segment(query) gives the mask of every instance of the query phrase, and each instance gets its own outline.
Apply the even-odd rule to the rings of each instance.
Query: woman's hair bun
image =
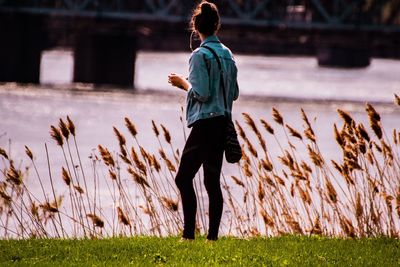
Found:
[[[218,10],[215,4],[206,1],[202,1],[194,10],[192,16],[191,23],[191,27],[193,31],[197,31],[208,36],[214,34],[219,29],[220,25],[220,19]]]
[[[203,2],[201,5],[201,12],[206,14],[210,14],[212,11],[213,13],[213,9],[210,3],[208,2]]]

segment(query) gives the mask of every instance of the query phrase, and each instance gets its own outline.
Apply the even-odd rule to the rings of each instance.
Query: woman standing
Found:
[[[189,76],[188,80],[177,74],[169,74],[169,83],[188,92],[186,116],[187,123],[192,129],[184,148],[179,168],[175,181],[181,194],[184,218],[183,240],[190,240],[195,238],[195,221],[197,204],[195,192],[193,186],[193,180],[201,165],[203,165],[205,187],[209,198],[209,226],[207,240],[217,240],[223,207],[223,198],[220,183],[220,177],[224,151],[223,147],[226,133],[226,122],[231,118],[232,102],[238,98],[239,91],[237,84],[237,69],[231,51],[219,41],[216,34],[220,27],[220,18],[216,5],[203,0],[194,10],[191,21],[192,32],[198,35],[202,41],[200,47],[193,51],[189,63]]]

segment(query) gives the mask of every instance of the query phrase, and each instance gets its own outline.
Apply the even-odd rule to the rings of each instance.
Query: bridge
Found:
[[[14,81],[18,82],[39,83],[40,60],[42,51],[54,47],[71,47],[74,52],[74,81],[79,82],[99,84],[108,84],[133,87],[136,50],[180,51],[189,51],[189,34],[187,30],[190,12],[197,1],[180,0],[13,0],[0,0],[0,82]],[[236,52],[264,54],[297,54],[316,55],[321,66],[361,67],[369,65],[371,56],[400,58],[400,0],[221,0],[212,2],[218,5],[222,19],[221,39]]]

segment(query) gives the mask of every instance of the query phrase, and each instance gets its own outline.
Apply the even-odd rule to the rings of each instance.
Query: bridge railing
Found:
[[[234,24],[264,26],[280,26],[298,28],[321,28],[379,30],[400,31],[400,0],[395,0],[219,0],[214,2],[218,5],[224,24]],[[80,0],[0,0],[0,10],[6,11],[8,10],[35,13],[56,13],[66,15],[97,16],[130,19],[140,19],[174,21],[186,21],[195,1],[189,0]]]

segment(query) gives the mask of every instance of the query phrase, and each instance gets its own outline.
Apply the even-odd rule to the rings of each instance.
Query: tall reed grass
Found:
[[[299,113],[304,126],[301,130],[289,125],[278,109],[272,108],[272,121],[253,118],[250,114],[244,113],[242,122],[235,121],[243,148],[243,158],[237,165],[237,172],[229,177],[222,175],[225,204],[225,218],[222,226],[224,234],[242,237],[261,236],[275,236],[287,234],[318,235],[333,237],[366,237],[381,236],[400,237],[400,131],[396,129],[389,133],[382,127],[381,116],[372,105],[366,104],[365,110],[369,120],[368,127],[358,122],[346,111],[340,109],[336,110],[343,123],[332,127],[333,137],[343,155],[340,160],[331,160],[320,148],[313,124],[303,109]],[[112,128],[120,151],[111,151],[101,144],[90,156],[90,163],[83,165],[77,141],[76,128],[71,118],[67,117],[50,127],[50,134],[63,157],[64,161],[58,176],[52,168],[46,146],[48,169],[47,174],[39,173],[34,152],[26,145],[25,152],[31,168],[25,169],[9,156],[10,152],[0,148],[1,167],[0,196],[0,238],[72,238],[98,238],[114,236],[149,235],[162,236],[179,234],[183,224],[179,196],[174,181],[180,158],[180,150],[174,147],[173,136],[165,125],[151,121],[154,139],[158,146],[158,151],[149,151],[141,145],[138,129],[130,118],[124,118],[126,129]],[[207,223],[206,195],[201,180],[196,178],[195,183],[199,205],[197,223],[199,232],[204,234]],[[40,184],[39,194],[33,194],[26,181],[29,176]],[[271,155],[270,146],[278,147],[281,153],[277,156]],[[63,181],[63,188],[55,188],[55,179]],[[277,131],[283,131],[285,138],[277,138]],[[395,104],[400,106],[400,98],[395,94]],[[150,138],[148,133],[144,133],[145,138]]]

